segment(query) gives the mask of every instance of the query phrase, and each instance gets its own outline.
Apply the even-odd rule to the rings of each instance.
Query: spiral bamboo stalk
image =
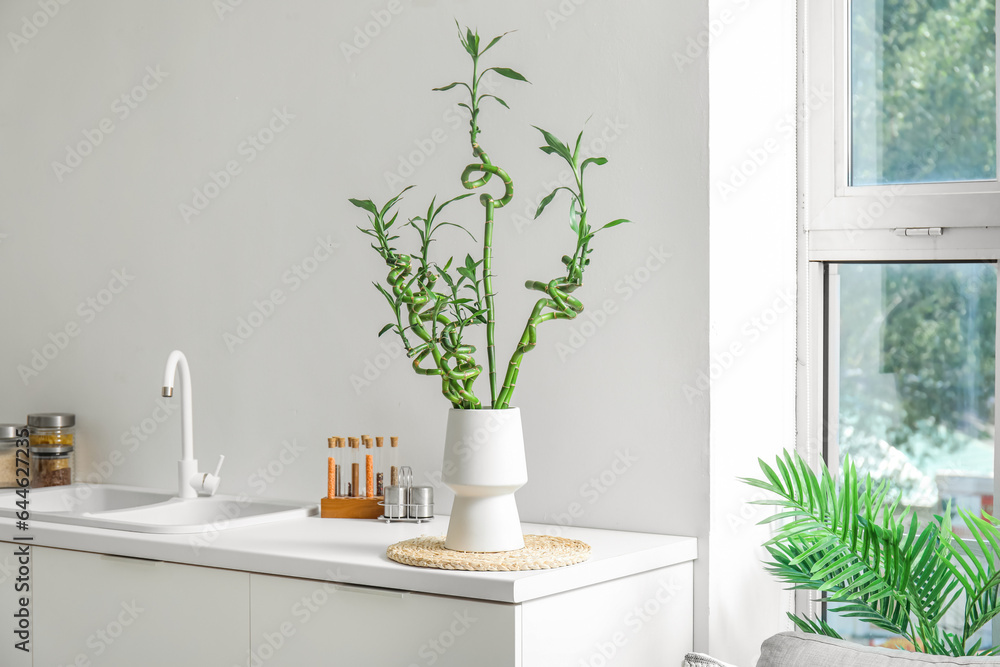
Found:
[[[452,260],[440,267],[428,257],[433,233],[443,225],[465,228],[450,222],[435,223],[435,219],[447,205],[474,193],[463,194],[436,207],[433,199],[425,217],[412,218],[405,224],[417,230],[421,240],[421,254],[398,253],[391,243],[397,238],[391,229],[399,214],[388,216],[410,185],[380,209],[370,200],[349,200],[371,214],[371,229],[358,229],[377,240],[372,246],[383,258],[389,268],[386,280],[389,290],[375,283],[394,311],[396,321],[385,326],[379,335],[391,329],[399,336],[417,374],[441,377],[441,392],[456,408],[475,409],[483,407],[472,387],[483,369],[474,359],[475,347],[462,342],[466,326],[485,323],[490,389],[490,408],[509,408],[524,355],[537,346],[538,326],[546,321],[575,318],[583,309],[583,304],[571,294],[582,285],[585,267],[589,264],[590,240],[602,229],[629,221],[620,218],[594,231],[588,224],[582,177],[588,164],[606,164],[605,157],[581,158],[580,149],[583,132],[578,136],[574,150],[539,127],[546,142],[541,151],[562,157],[572,168],[577,187],[560,186],[543,199],[535,214],[536,219],[561,189],[571,196],[570,226],[578,238],[573,256],[563,256],[566,275],[547,281],[526,281],[525,288],[545,295],[537,300],[507,367],[502,385],[498,387],[495,347],[496,302],[493,281],[493,243],[496,210],[511,202],[514,190],[509,174],[493,162],[479,143],[481,102],[491,98],[508,109],[507,103],[492,93],[480,94],[479,82],[491,71],[511,80],[528,82],[520,73],[506,67],[490,67],[480,72],[480,58],[506,34],[495,37],[482,49],[479,34],[459,29],[460,41],[473,62],[471,82],[456,82],[433,90],[446,91],[461,85],[469,92],[469,100],[458,104],[470,111],[470,142],[475,162],[466,166],[461,175],[462,186],[469,191],[482,188],[496,175],[504,184],[504,194],[497,199],[485,192],[478,197],[484,211],[483,259],[476,261],[468,255],[464,265],[456,268],[457,278],[450,271]],[[447,284],[450,294],[435,290],[439,275]],[[462,296],[462,289],[472,290],[473,297]],[[408,332],[420,340],[411,343]]]

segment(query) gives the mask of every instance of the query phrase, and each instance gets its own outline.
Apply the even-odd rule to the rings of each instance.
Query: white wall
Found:
[[[111,482],[169,487],[174,483],[180,424],[176,414],[156,424],[163,364],[174,347],[188,354],[195,384],[196,454],[206,466],[225,453],[224,492],[315,500],[325,493],[325,438],[337,434],[399,434],[420,480],[438,471],[447,404],[431,379],[415,377],[404,358],[396,358],[365,388],[351,385],[369,366],[387,361],[375,333],[387,321],[385,304],[371,286],[385,271],[354,226],[365,221],[347,197],[384,199],[395,193],[384,177],[433,137],[439,141],[411,178],[406,215],[418,213],[433,193],[458,195],[460,169],[470,158],[465,124],[453,123],[457,92],[433,93],[429,89],[465,76],[467,62],[455,36],[453,17],[490,35],[517,28],[494,51],[496,62],[524,72],[533,86],[502,81],[498,90],[514,111],[483,116],[481,143],[514,177],[520,199],[498,216],[496,247],[500,359],[506,361],[533,301],[522,281],[555,276],[572,241],[561,204],[535,224],[524,217],[562,168],[539,150],[533,123],[569,138],[589,119],[590,138],[607,130],[609,166],[592,169],[588,202],[595,221],[627,216],[638,223],[601,235],[581,296],[593,314],[606,302],[614,312],[596,324],[546,324],[538,350],[526,357],[514,403],[523,408],[530,481],[518,497],[523,519],[708,537],[708,402],[687,400],[682,388],[708,366],[708,61],[702,56],[680,69],[674,58],[708,20],[705,0],[474,3],[459,1],[280,2],[109,0],[52,5],[59,11],[47,19],[36,0],[8,0],[0,5],[5,44],[0,47],[0,186],[4,203],[0,216],[0,421],[18,421],[31,411],[71,410],[79,415],[79,472]],[[245,341],[231,349],[224,338],[277,290],[283,299]],[[197,216],[181,213],[228,163],[240,170]],[[697,576],[699,644],[707,638],[707,541]],[[52,166],[82,141],[97,144],[69,173]],[[259,152],[243,143],[272,123],[282,130]],[[463,203],[459,219],[477,228],[482,211],[474,198]],[[332,250],[305,281],[289,273]],[[127,286],[116,295],[106,291],[117,270],[127,274]],[[146,81],[134,109],[119,99]],[[53,356],[27,378],[35,351]],[[440,249],[467,252],[456,233]],[[114,296],[98,313],[86,301]],[[438,510],[447,512],[451,497],[441,490]]]
[[[755,665],[761,641],[777,631],[791,628],[784,612],[792,610],[792,598],[764,571],[761,562],[768,554],[759,546],[770,537],[766,528],[755,525],[772,510],[749,503],[764,496],[736,478],[759,476],[758,457],[770,462],[782,448],[795,448],[796,152],[795,1],[712,0],[710,7],[712,39],[710,60],[711,122],[711,474],[712,478],[709,648],[714,657],[740,665]]]

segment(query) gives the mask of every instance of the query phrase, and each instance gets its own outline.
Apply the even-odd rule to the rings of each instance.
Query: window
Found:
[[[994,180],[996,176],[996,48],[994,0],[967,0],[959,2],[908,2],[888,1],[851,2],[849,22],[850,150],[849,181],[852,186]]]
[[[800,212],[799,349],[805,370],[797,378],[799,450],[815,463],[825,455],[834,469],[846,454],[876,479],[891,478],[903,501],[925,518],[947,506],[991,510],[996,490],[996,418],[997,264],[1000,259],[1000,187],[997,164],[996,0],[800,0],[799,163]],[[889,639],[844,619],[830,619],[854,639],[879,644]],[[811,605],[804,596],[799,601],[800,611]]]
[[[996,360],[997,264],[980,262],[913,263],[832,263],[828,265],[828,401],[830,420],[827,459],[843,464],[848,455],[862,476],[869,475],[875,483],[888,479],[902,505],[913,509],[922,523],[951,508],[954,525],[962,526],[956,508],[993,513]],[[893,639],[872,626],[828,614],[828,619],[843,637],[878,646]]]

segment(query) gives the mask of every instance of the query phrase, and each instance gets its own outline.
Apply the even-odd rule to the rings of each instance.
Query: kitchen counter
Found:
[[[387,523],[372,520],[303,518],[208,533],[172,535],[150,534],[31,521],[28,532],[16,531],[13,520],[0,518],[0,541],[11,542],[14,536],[32,535],[32,545],[292,577],[510,603],[523,602],[693,560],[698,556],[696,538],[523,523],[524,533],[556,535],[584,541],[592,546],[590,558],[584,563],[558,569],[517,572],[465,572],[413,567],[390,561],[384,553],[390,544],[421,535],[443,535],[447,530],[448,517],[440,515],[427,524]]]

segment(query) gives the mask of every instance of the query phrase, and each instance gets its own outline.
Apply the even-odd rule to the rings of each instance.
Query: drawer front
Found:
[[[200,665],[222,667],[245,665],[249,634],[249,574],[215,569],[38,547],[32,549],[35,587],[34,612],[35,625],[34,658],[36,666],[91,665],[105,667],[176,667],[180,665]]]
[[[16,644],[28,639],[27,648],[34,652],[35,647],[34,616],[31,608],[33,596],[34,569],[29,557],[20,556],[15,553],[21,546],[10,543],[0,543],[0,603],[0,618],[4,619],[0,627],[0,665],[7,667],[32,667],[32,654],[18,649]],[[15,631],[28,633],[19,637],[15,635]],[[28,606],[22,606],[21,602],[26,602]],[[26,584],[30,588],[24,591]],[[26,570],[19,570],[23,566]],[[23,580],[30,577],[30,581]]]
[[[251,665],[264,665],[268,667],[351,666],[409,667],[413,666],[458,667],[513,667],[520,665],[516,634],[518,606],[510,605],[263,575],[251,575]]]
[[[684,654],[693,648],[693,563],[683,563],[523,603],[522,614],[524,667],[582,666],[649,667],[675,667],[683,661]]]

